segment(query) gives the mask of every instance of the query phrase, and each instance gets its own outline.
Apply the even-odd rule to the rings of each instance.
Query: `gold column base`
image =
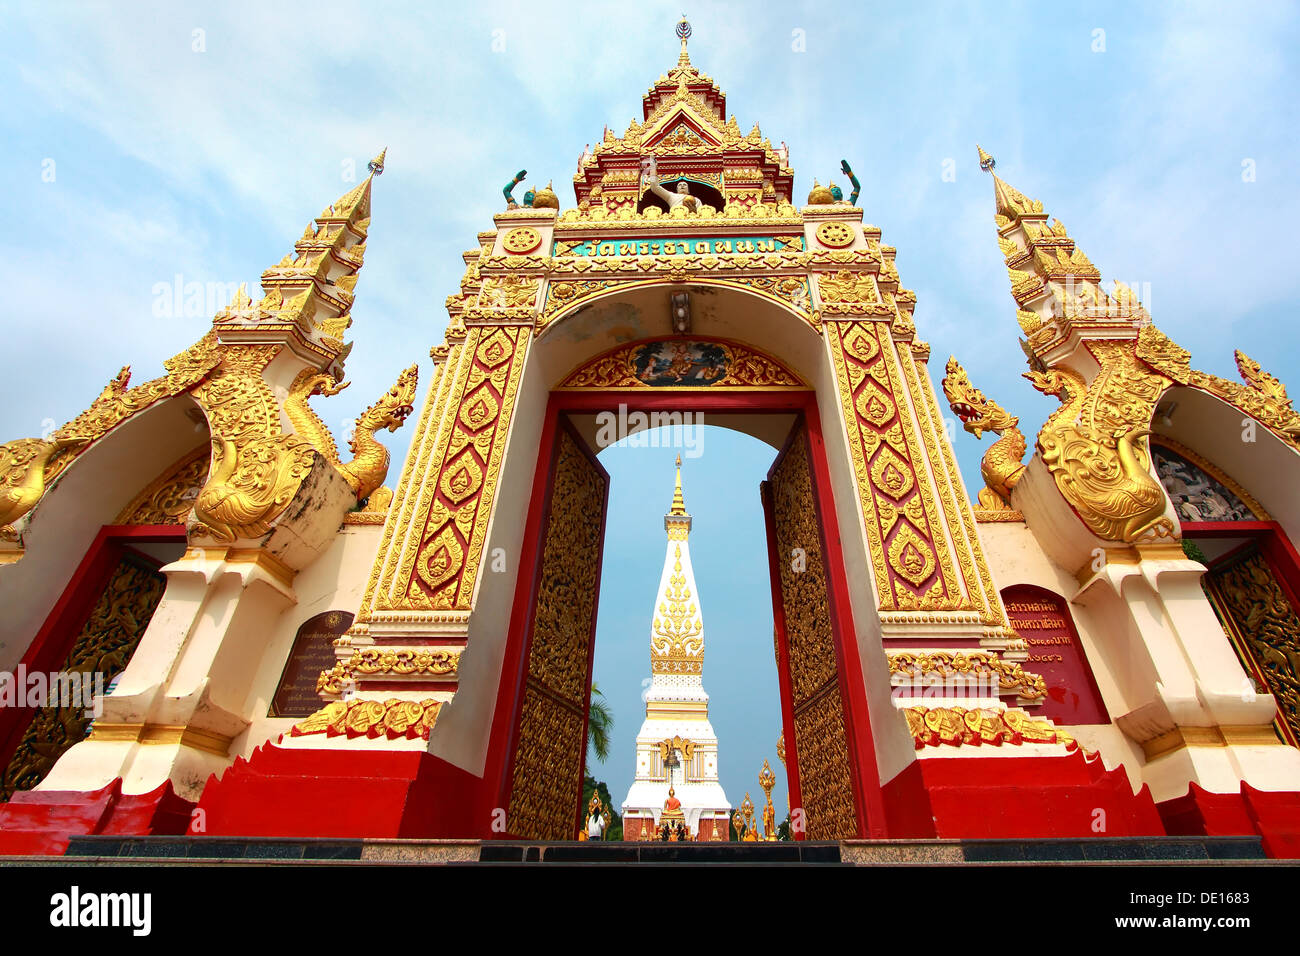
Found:
[[[1249,725],[1251,726],[1178,727],[1141,744],[1145,757],[1148,762],[1190,747],[1207,747],[1285,745],[1271,725]]]

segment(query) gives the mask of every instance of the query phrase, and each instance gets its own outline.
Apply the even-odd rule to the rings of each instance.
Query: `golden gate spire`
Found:
[[[676,459],[676,481],[672,505],[669,514],[671,516],[680,516],[689,517],[688,513],[685,508],[681,480],[681,458],[679,454]]]
[[[321,353],[322,366],[345,359],[350,347],[343,344],[342,337],[351,324],[350,311],[354,298],[358,274],[364,260],[373,180],[384,171],[386,148],[368,162],[368,176],[326,208],[307,227],[290,254],[262,274],[263,298],[255,304],[242,286],[229,306],[217,315],[214,322],[224,340],[232,340],[244,332],[262,335],[269,324],[294,328]]]
[[[1111,296],[1102,289],[1100,272],[1070,237],[1061,221],[1052,218],[1050,225],[1041,200],[1030,199],[993,173],[995,159],[977,145],[981,168],[990,173],[994,182],[995,216],[999,244],[1008,272],[1012,295],[1018,305],[1018,323],[1029,339],[1029,346],[1036,349],[1057,337],[1041,331],[1057,316],[1071,322],[1128,320],[1144,318],[1147,314],[1130,291],[1119,282]]]

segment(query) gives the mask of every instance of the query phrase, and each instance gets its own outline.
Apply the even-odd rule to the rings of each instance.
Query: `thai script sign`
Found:
[[[796,236],[769,237],[670,238],[605,240],[593,238],[572,245],[565,254],[573,256],[594,257],[635,256],[771,253],[785,251],[802,251],[802,237]]]
[[[1004,589],[1002,596],[1012,625],[1029,646],[1029,657],[1022,665],[1025,671],[1040,674],[1044,679],[1047,690],[1047,700],[1033,712],[1065,725],[1107,723],[1109,719],[1083,649],[1079,641],[1068,606],[1062,597],[1044,589],[1028,585],[1019,585]]]

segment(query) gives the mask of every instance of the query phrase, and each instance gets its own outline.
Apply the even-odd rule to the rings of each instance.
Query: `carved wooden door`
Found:
[[[8,800],[16,791],[34,788],[68,749],[85,739],[91,723],[91,691],[106,692],[108,683],[125,669],[162,597],[167,579],[148,558],[129,551],[116,558],[105,584],[71,641],[59,634],[54,641],[70,648],[57,666],[59,694],[49,681],[47,704],[36,708],[11,750],[0,740],[0,755],[9,755],[0,765],[0,800]]]
[[[514,837],[545,840],[574,840],[580,820],[587,723],[608,483],[608,474],[566,421],[557,428],[550,464],[549,498],[543,519],[541,558],[536,572],[535,599],[524,651],[528,665],[514,738],[507,829]]]
[[[860,835],[844,704],[844,693],[834,631],[826,561],[826,544],[812,471],[808,431],[802,419],[792,432],[762,486],[769,541],[778,670],[783,699],[784,739],[794,824],[796,810],[801,810],[807,839],[853,838]]]
[[[1279,710],[1275,726],[1284,740],[1295,747],[1300,736],[1300,619],[1293,598],[1278,578],[1273,567],[1258,547],[1252,546],[1216,563],[1203,579],[1203,585],[1247,672],[1263,690],[1276,696]]]

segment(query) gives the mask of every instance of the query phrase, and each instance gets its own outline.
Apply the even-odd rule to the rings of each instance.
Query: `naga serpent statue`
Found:
[[[981,472],[987,487],[979,490],[977,497],[980,507],[989,510],[1008,510],[1011,491],[1026,468],[1021,461],[1027,447],[1026,439],[1018,427],[1019,419],[1005,411],[998,403],[988,400],[981,391],[973,387],[964,368],[951,356],[946,366],[946,374],[941,384],[946,397],[954,413],[961,419],[964,429],[979,439],[986,430],[1003,436],[990,447],[981,460]]]
[[[306,402],[313,395],[333,396],[351,384],[338,381],[333,375],[308,368],[296,377],[284,402],[285,411],[297,434],[307,440],[332,463],[354,492],[359,502],[364,501],[384,483],[391,459],[388,449],[376,440],[375,433],[381,429],[396,431],[412,411],[418,378],[418,366],[414,365],[402,372],[392,388],[357,418],[349,444],[353,457],[350,462],[342,462],[330,430]]]
[[[1079,420],[1089,403],[1089,388],[1080,374],[1064,367],[1024,373],[1037,390],[1060,398],[1062,403],[1040,430],[1037,442],[1040,454],[1064,496],[1088,526],[1100,538],[1130,542],[1146,534],[1167,535],[1174,531],[1172,522],[1165,516],[1166,496],[1162,485],[1151,476],[1139,442],[1152,432],[1141,423],[1118,432],[1108,432],[1103,428]]]
[[[3,530],[34,507],[44,493],[46,466],[57,452],[85,444],[87,439],[79,437],[56,437],[49,441],[33,438],[15,440],[0,446],[0,537],[8,539],[15,536]]]

